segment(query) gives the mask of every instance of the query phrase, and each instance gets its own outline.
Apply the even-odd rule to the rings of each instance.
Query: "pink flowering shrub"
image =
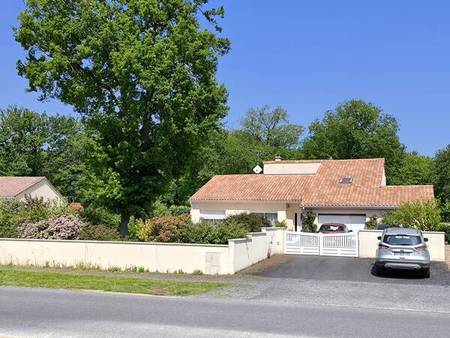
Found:
[[[78,239],[82,225],[82,223],[75,215],[65,215],[52,220],[26,223],[22,225],[19,229],[22,238],[41,239],[73,240]]]

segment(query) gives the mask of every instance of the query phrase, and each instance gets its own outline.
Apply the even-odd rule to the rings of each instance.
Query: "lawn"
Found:
[[[208,282],[193,282],[162,280],[155,280],[143,278],[134,278],[106,275],[79,273],[81,274],[74,273],[39,271],[30,271],[22,270],[6,267],[0,267],[0,286],[38,287],[43,288],[71,289],[96,290],[116,292],[171,296],[185,296],[205,293],[213,289],[226,286],[222,283]]]

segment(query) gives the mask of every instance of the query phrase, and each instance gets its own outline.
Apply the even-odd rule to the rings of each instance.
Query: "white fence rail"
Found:
[[[358,257],[358,235],[355,233],[347,233],[345,234],[318,234],[320,239],[320,255],[329,256],[339,256]]]
[[[319,255],[320,241],[319,237],[315,234],[311,233],[304,233],[285,231],[285,253],[290,254],[318,255]]]
[[[285,254],[292,254],[314,255],[335,256],[339,256],[358,257],[358,234],[356,233],[334,234],[308,233],[285,231]]]

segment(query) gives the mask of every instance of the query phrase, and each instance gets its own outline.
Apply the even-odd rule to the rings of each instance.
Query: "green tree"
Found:
[[[205,134],[217,126],[217,121],[226,115],[226,89],[218,84],[215,76],[219,57],[229,51],[229,41],[216,35],[214,31],[202,27],[199,20],[201,15],[219,31],[216,19],[223,16],[223,8],[214,9],[207,7],[207,0],[109,0],[27,0],[19,19],[20,26],[14,30],[16,39],[27,52],[26,58],[18,62],[18,73],[29,80],[29,90],[39,92],[42,99],[55,98],[73,106],[75,110],[82,114],[88,126],[98,132],[97,144],[100,156],[95,156],[93,191],[91,196],[97,196],[111,209],[121,213],[121,236],[127,235],[130,215],[149,212],[154,201],[166,188],[172,177],[180,175],[201,144]]]
[[[410,202],[402,204],[397,210],[385,215],[383,222],[393,226],[413,227],[421,230],[436,231],[440,229],[440,225],[441,219],[439,206],[433,201],[420,201],[416,202]]]
[[[420,155],[416,152],[412,152],[410,153],[406,153],[402,164],[396,176],[397,181],[395,184],[410,185],[433,184],[433,168],[434,164],[433,159],[427,156]]]
[[[30,175],[34,176],[41,175],[43,166],[45,163],[45,152],[44,145],[48,137],[48,120],[45,114],[40,115],[27,109],[12,106],[5,109],[0,110],[0,174],[8,176],[22,175],[23,176]]]
[[[26,109],[13,106],[0,111],[0,175],[19,175],[46,176],[64,196],[68,196],[70,201],[79,199],[79,182],[84,172],[88,171],[85,161],[85,155],[83,147],[83,140],[88,137],[80,122],[71,117],[61,116],[49,116],[45,113],[41,114]]]
[[[382,112],[379,107],[361,100],[349,100],[338,106],[334,110],[326,112],[325,117],[321,120],[314,121],[309,127],[309,136],[304,140],[303,151],[306,158],[317,159],[326,159],[330,158],[337,159],[370,158],[382,157],[386,159],[388,181],[393,184],[398,182],[397,174],[403,162],[404,154],[404,147],[400,142],[398,134],[398,123],[393,116]]]
[[[280,148],[294,148],[299,146],[300,138],[304,128],[298,125],[289,123],[287,111],[281,107],[278,107],[271,111],[268,105],[257,108],[251,108],[245,115],[241,122],[242,132],[246,134],[255,141],[270,146]]]
[[[447,147],[438,151],[434,159],[434,179],[435,177],[434,185],[436,197],[440,200],[441,206],[442,204],[443,215],[446,221],[450,221],[450,144]]]

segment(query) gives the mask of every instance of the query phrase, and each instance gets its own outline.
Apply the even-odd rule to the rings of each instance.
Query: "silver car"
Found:
[[[426,243],[428,239],[424,238],[421,231],[413,228],[388,228],[383,231],[382,236],[378,237],[380,241],[377,249],[375,266],[377,274],[382,274],[389,269],[394,269],[413,270],[420,271],[425,278],[430,277],[430,257]]]

